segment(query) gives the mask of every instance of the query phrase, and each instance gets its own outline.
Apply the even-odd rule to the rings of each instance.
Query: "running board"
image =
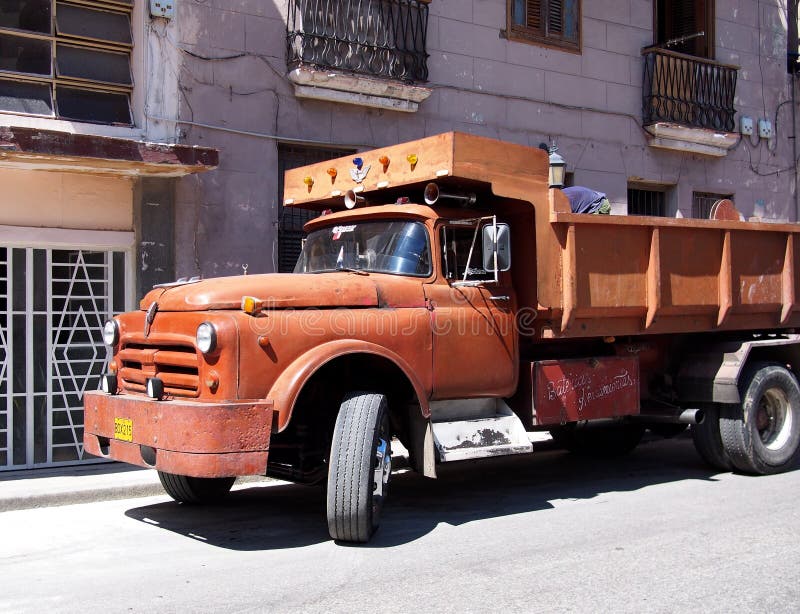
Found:
[[[505,455],[528,453],[532,451],[532,446],[527,433],[520,419],[501,401],[496,405],[499,412],[492,416],[460,420],[432,423],[435,445],[441,462],[446,462]]]

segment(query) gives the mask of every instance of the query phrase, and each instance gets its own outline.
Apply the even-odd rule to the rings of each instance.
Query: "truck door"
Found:
[[[494,283],[494,274],[483,270],[480,233],[475,241],[475,225],[445,225],[439,229],[440,270],[435,281],[425,285],[425,294],[429,309],[433,334],[433,397],[438,399],[483,396],[507,396],[513,393],[517,383],[518,345],[515,324],[515,296],[510,283],[510,276],[501,274],[499,284]],[[468,270],[467,284],[463,284],[464,270]]]

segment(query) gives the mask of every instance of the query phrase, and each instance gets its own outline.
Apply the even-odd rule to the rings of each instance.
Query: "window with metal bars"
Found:
[[[287,19],[287,62],[290,70],[302,65],[307,65],[364,74],[376,77],[410,82],[427,80],[428,76],[426,44],[429,0],[289,0]]]
[[[719,194],[704,192],[693,192],[692,199],[692,217],[700,219],[710,219],[713,205],[718,201],[724,199],[728,199],[733,200],[734,194]]]
[[[581,0],[507,0],[507,35],[509,39],[562,48],[566,50],[580,52]]]
[[[320,212],[291,207],[281,206],[279,217],[278,246],[278,272],[292,272],[299,257],[305,235],[303,227],[306,222],[318,216]],[[299,145],[278,144],[278,168],[279,172],[278,191],[278,202],[283,203],[284,179],[284,174],[286,170],[348,155],[355,153],[355,150],[347,150],[298,146]]]
[[[666,193],[664,188],[651,188],[631,187],[629,186],[627,191],[628,209],[628,215],[655,216],[666,216]]]
[[[0,5],[0,111],[53,117],[77,121],[126,125],[132,125],[130,102],[133,85],[131,58],[133,43],[131,24],[133,0],[4,0]]]

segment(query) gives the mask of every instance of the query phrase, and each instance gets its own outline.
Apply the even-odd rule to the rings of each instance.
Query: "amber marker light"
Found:
[[[335,181],[336,178],[338,173],[337,169],[334,167],[332,167],[327,169],[327,173],[331,178],[331,182]]]
[[[409,154],[407,157],[407,161],[408,161],[412,169],[412,171],[418,162],[418,156],[415,154]]]
[[[243,296],[241,303],[241,310],[245,313],[249,315],[255,315],[260,312],[261,308],[261,301],[254,297],[250,296]]]
[[[258,338],[258,345],[263,348],[265,348],[269,346],[270,342],[269,337],[266,335],[260,335]]]
[[[382,166],[383,167],[383,171],[386,172],[390,163],[390,160],[388,156],[384,155],[379,158],[379,162]]]
[[[310,192],[314,184],[314,180],[311,176],[308,176],[304,177],[303,182],[308,188],[309,192]]]
[[[116,361],[112,359],[109,363],[108,368],[108,372],[111,374],[116,374],[118,371],[118,365]]]

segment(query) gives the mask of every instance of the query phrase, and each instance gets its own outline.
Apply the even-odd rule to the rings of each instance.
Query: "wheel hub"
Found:
[[[385,488],[388,483],[391,472],[391,452],[387,440],[380,438],[376,447],[376,458],[374,474],[374,495],[378,497],[382,497],[384,493]]]
[[[787,397],[782,390],[775,388],[767,389],[761,399],[755,418],[755,426],[761,441],[767,449],[779,449],[784,445],[791,431],[791,414]]]

